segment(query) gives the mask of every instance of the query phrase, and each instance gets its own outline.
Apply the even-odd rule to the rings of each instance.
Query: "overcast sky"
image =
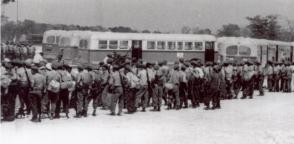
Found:
[[[209,28],[213,30],[220,28],[222,24],[233,23],[244,25],[248,24],[244,17],[249,16],[273,14],[279,14],[290,19],[294,20],[294,0],[19,0],[19,9],[20,19],[31,19],[40,22],[59,24],[75,24],[91,26],[96,25],[101,25],[106,27],[117,26],[129,26],[136,29],[141,30],[147,29],[174,32],[179,32],[182,27],[185,26],[205,28]],[[16,3],[11,3],[3,7],[2,5],[2,13],[5,9],[5,15],[9,16],[12,19],[16,19]]]

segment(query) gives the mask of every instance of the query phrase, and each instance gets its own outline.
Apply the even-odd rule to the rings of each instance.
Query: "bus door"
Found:
[[[132,58],[139,59],[143,58],[142,57],[142,40],[132,40],[131,53],[132,51]]]
[[[211,62],[214,62],[215,60],[215,55],[214,46],[214,42],[212,41],[210,42],[205,42],[205,62],[209,62],[207,61]]]

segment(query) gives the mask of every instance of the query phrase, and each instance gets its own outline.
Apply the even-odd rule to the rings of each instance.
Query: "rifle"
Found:
[[[28,85],[29,90],[32,90],[31,82],[29,77],[28,74],[25,64],[23,67],[25,71],[26,76],[28,83],[29,87]],[[21,59],[22,58],[22,54],[20,50],[20,48],[18,49],[19,51]]]

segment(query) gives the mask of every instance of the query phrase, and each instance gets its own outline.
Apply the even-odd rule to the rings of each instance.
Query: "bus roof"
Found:
[[[44,36],[49,35],[70,36],[68,35],[77,36],[82,38],[97,39],[121,39],[140,40],[175,40],[192,41],[196,41],[194,40],[201,41],[215,41],[216,37],[212,35],[186,34],[168,34],[148,33],[124,33],[104,32],[84,31],[79,31],[73,30],[75,31],[55,30],[49,30],[44,33]]]
[[[149,33],[122,33],[104,32],[94,32],[92,38],[97,39],[121,39],[140,40],[158,40],[169,41],[167,40],[175,41],[179,40],[184,41],[216,41],[216,37],[212,35],[205,35],[187,34],[167,34]]]
[[[259,45],[278,45],[289,46],[292,44],[288,42],[287,42],[271,40],[263,39],[246,38],[244,37],[219,37],[221,38],[217,38],[217,42],[222,42],[236,44],[242,44],[247,43],[248,45],[248,43]]]

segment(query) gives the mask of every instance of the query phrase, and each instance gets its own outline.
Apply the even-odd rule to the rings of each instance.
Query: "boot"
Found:
[[[75,118],[80,118],[81,117],[81,113],[79,112],[77,112]]]
[[[41,122],[41,119],[42,117],[40,113],[38,116],[38,121]]]
[[[96,116],[96,109],[94,109],[92,115],[92,116]]]
[[[69,116],[69,113],[67,111],[66,113],[66,117],[68,120]]]

